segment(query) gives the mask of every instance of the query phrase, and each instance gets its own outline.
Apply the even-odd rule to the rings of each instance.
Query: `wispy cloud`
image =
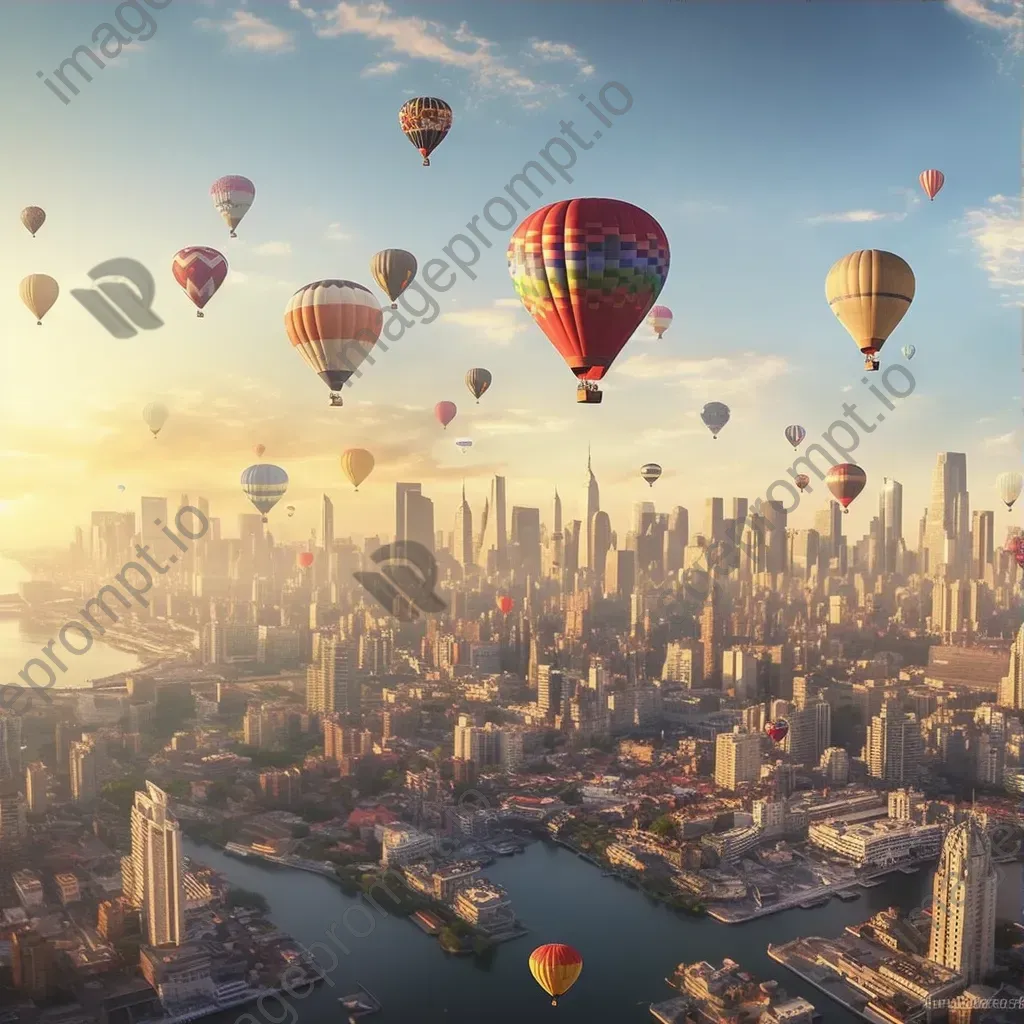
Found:
[[[207,18],[197,18],[193,24],[206,31],[217,31],[225,34],[230,48],[265,53],[279,53],[290,52],[295,49],[294,31],[282,28],[265,19],[244,10],[234,10],[226,20],[218,21]]]
[[[352,240],[354,236],[350,233],[345,231],[341,222],[334,222],[328,225],[325,236],[327,240],[340,242]]]
[[[864,209],[818,215],[808,218],[807,223],[813,225],[844,223],[868,223],[882,221],[902,221],[908,215],[904,212],[896,213]]]
[[[1016,432],[1012,431],[1002,435],[984,438],[983,443],[986,448],[997,448],[1009,446],[1015,442],[1016,436]]]
[[[657,380],[668,386],[685,387],[696,395],[707,395],[714,399],[722,399],[751,392],[790,371],[786,359],[749,352],[732,357],[715,357],[707,359],[686,359],[658,356],[645,353],[632,357],[616,368],[617,376],[640,380]]]
[[[965,218],[968,235],[974,243],[982,268],[988,275],[993,287],[1015,291],[1015,295],[1005,296],[1014,305],[1024,304],[1024,227],[1020,199],[997,195],[990,198],[987,206],[967,212]]]
[[[568,430],[573,422],[564,418],[540,418],[535,413],[522,410],[506,410],[506,415],[500,418],[484,420],[473,426],[474,433],[494,436],[542,433],[554,435]]]
[[[1024,51],[1024,4],[1019,0],[947,0],[947,6],[957,14],[974,23],[1006,34],[1011,48],[1018,52]]]
[[[510,304],[506,304],[506,300],[499,300],[490,307],[447,312],[440,318],[445,322],[473,329],[475,336],[504,346],[512,342],[516,336],[526,331],[528,326],[515,311],[514,306],[522,307],[518,300],[512,300]]]
[[[850,393],[853,389],[853,385],[845,385],[840,388],[841,393]]]
[[[281,241],[270,241],[256,245],[254,252],[259,255],[267,255],[272,256],[289,255],[292,251],[290,243]]]
[[[393,75],[405,65],[401,62],[395,61],[381,61],[363,69],[360,76],[364,78],[373,77],[381,77]]]
[[[326,38],[357,35],[386,46],[395,58],[423,61],[466,72],[477,89],[491,93],[515,93],[524,107],[538,106],[562,91],[548,83],[536,79],[501,53],[496,42],[473,33],[464,21],[455,27],[419,17],[398,14],[384,2],[349,2],[342,0],[333,7],[321,10],[303,6],[301,0],[289,0],[289,7],[307,17],[317,37]],[[531,56],[546,61],[560,60],[574,64],[581,75],[591,74],[593,70],[583,57],[567,44],[538,41],[531,45]]]

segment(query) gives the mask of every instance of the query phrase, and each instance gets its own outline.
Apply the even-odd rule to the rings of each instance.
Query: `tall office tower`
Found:
[[[469,570],[474,563],[474,548],[472,511],[465,494],[465,485],[463,484],[460,504],[457,509],[454,528],[453,555],[464,571]]]
[[[520,571],[534,581],[540,581],[541,570],[540,509],[513,506],[511,517],[511,541],[516,553],[516,560],[512,568]]]
[[[831,745],[831,706],[819,696],[797,701],[797,707],[789,712],[788,717],[790,728],[783,745],[784,751],[789,754],[792,762],[799,765],[817,765],[824,751]]]
[[[799,576],[806,579],[817,566],[819,561],[819,536],[816,530],[796,530],[790,531],[789,538],[788,564],[793,572]]]
[[[583,549],[580,553],[580,567],[593,570],[597,567],[594,560],[595,556],[593,544],[593,521],[600,508],[600,495],[598,483],[592,469],[591,454],[588,446],[587,475],[585,484],[584,505],[585,514],[581,524]]]
[[[419,544],[432,553],[435,551],[434,508],[432,500],[427,498],[417,490],[407,492],[405,496],[405,539]]]
[[[508,551],[506,481],[501,475],[492,478],[489,498],[486,506],[485,519],[481,526],[481,544],[477,559],[482,568],[488,572],[504,573],[508,568]]]
[[[719,606],[718,587],[712,575],[708,592],[702,611],[700,640],[703,646],[702,686],[708,688],[721,688],[721,661],[722,635],[724,631],[724,612]]]
[[[737,525],[737,533],[742,533],[742,528],[746,521],[748,513],[748,499],[744,498],[733,498],[731,501],[731,517]]]
[[[593,517],[591,522],[590,539],[592,561],[589,567],[593,579],[600,584],[603,583],[603,576],[607,561],[608,552],[612,549],[612,533],[610,519],[607,512],[599,511]]]
[[[715,782],[717,786],[730,790],[735,790],[743,783],[755,782],[760,778],[761,758],[761,746],[759,734],[740,731],[740,727],[735,727],[732,733],[719,733],[716,738],[715,751]]]
[[[333,502],[325,493],[322,498],[321,544],[323,549],[328,555],[332,552],[335,538],[334,523],[334,509]]]
[[[757,688],[757,666],[756,657],[751,653],[738,648],[731,648],[722,653],[722,689],[734,689],[737,700],[754,701],[758,699]]]
[[[903,485],[894,479],[884,477],[879,496],[879,522],[878,535],[880,544],[879,557],[879,567],[882,572],[891,573],[896,570],[896,560],[903,534]]]
[[[404,483],[398,482],[396,486],[396,504],[395,537],[396,542],[408,539],[406,520],[407,513],[406,504],[406,496],[411,493],[421,494],[421,483]]]
[[[786,535],[787,515],[783,502],[774,500],[761,503],[761,512],[765,522],[766,558],[765,571],[772,573],[782,573],[786,571],[787,539]]]
[[[358,714],[361,709],[361,683],[357,676],[358,645],[355,641],[345,640],[336,636],[320,635],[314,662],[307,668],[307,709],[320,713],[331,713]]]
[[[265,574],[269,569],[269,553],[267,547],[264,525],[261,514],[245,513],[238,516],[239,541],[236,577],[241,583],[249,583],[255,576]]]
[[[917,782],[923,755],[923,745],[919,722],[915,715],[903,712],[896,701],[883,701],[880,713],[872,718],[867,728],[865,751],[869,774],[874,777],[899,786],[911,785]]]
[[[580,566],[580,552],[582,529],[582,523],[578,520],[572,520],[564,531],[563,549],[564,553],[563,559],[565,575],[564,577],[571,586]]]
[[[627,599],[636,587],[636,553],[628,550],[617,550],[613,548],[607,552],[605,573],[603,579],[603,593],[606,598]]]
[[[0,779],[19,779],[21,774],[22,720],[20,716],[0,710]]]
[[[995,967],[994,949],[998,877],[992,859],[990,839],[973,814],[967,820],[953,827],[946,835],[933,883],[932,925],[928,958],[964,976],[970,984],[981,983]]]
[[[537,702],[539,712],[550,719],[562,712],[564,696],[564,676],[558,669],[546,664],[538,665],[537,674]]]
[[[723,499],[718,497],[710,497],[705,500],[705,511],[704,534],[709,542],[717,541],[722,539],[722,528],[724,515],[723,504]]]
[[[0,779],[0,849],[5,850],[20,847],[27,837],[27,826],[25,814],[25,805],[18,791],[17,780],[12,778]]]
[[[29,764],[26,769],[25,784],[25,790],[27,807],[30,812],[36,814],[45,812],[48,805],[48,793],[50,778],[49,772],[44,762],[38,761]]]
[[[635,502],[633,506],[633,513],[632,532],[639,538],[643,533],[646,527],[652,522],[656,511],[654,502],[650,501],[644,501],[640,502]]]
[[[816,511],[814,519],[814,528],[818,533],[820,539],[819,543],[825,548],[826,557],[830,559],[838,556],[842,535],[842,509],[838,502],[830,500],[827,508]]]
[[[73,802],[84,804],[96,799],[99,791],[97,777],[97,753],[94,741],[88,738],[71,744],[69,759],[71,790]]]
[[[58,965],[54,947],[37,931],[15,932],[11,937],[11,961],[12,979],[17,990],[35,1001],[42,1003],[54,995],[60,984],[61,969]]]
[[[741,579],[748,580],[753,576],[766,570],[767,556],[766,527],[764,517],[758,513],[750,512],[741,533],[739,560],[739,573]]]
[[[140,529],[142,546],[149,549],[150,556],[155,560],[162,563],[166,562],[166,556],[178,550],[162,531],[162,526],[168,525],[168,500],[164,497],[145,497],[141,497],[141,518]],[[161,525],[157,525],[158,520]]]
[[[551,536],[551,547],[550,570],[551,577],[557,579],[563,579],[564,563],[564,539],[562,519],[562,504],[556,487],[554,495],[553,518],[553,530]]]
[[[932,480],[931,498],[927,512],[926,543],[928,564],[927,571],[930,576],[957,574],[966,568],[968,555],[967,542],[969,526],[969,501],[967,489],[966,455],[962,453],[945,452],[938,454]]]
[[[142,910],[148,942],[152,946],[180,946],[185,938],[185,907],[184,872],[180,826],[169,809],[168,795],[147,780],[145,792],[137,791],[131,814],[132,850],[121,862],[123,895],[132,905]]]
[[[1024,709],[1024,624],[1019,629],[1010,649],[1009,665],[1007,674],[1002,680],[999,688],[998,703],[1001,707],[1018,710]]]
[[[686,508],[676,505],[669,517],[664,541],[663,564],[666,573],[674,573],[683,568],[684,552],[689,541],[688,522],[688,512]]]
[[[988,574],[994,558],[994,511],[975,511],[972,515],[971,542],[971,578],[975,580],[984,580]]]

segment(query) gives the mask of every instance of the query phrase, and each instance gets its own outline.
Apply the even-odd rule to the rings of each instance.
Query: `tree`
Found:
[[[670,839],[674,839],[678,837],[678,829],[675,820],[669,815],[663,815],[653,821],[650,827],[650,831],[655,834],[664,838]]]
[[[241,907],[266,912],[269,908],[268,902],[262,894],[237,887],[231,887],[227,893],[226,905],[231,908]]]
[[[577,786],[570,786],[559,792],[559,798],[568,805],[579,805],[583,803],[583,798]]]

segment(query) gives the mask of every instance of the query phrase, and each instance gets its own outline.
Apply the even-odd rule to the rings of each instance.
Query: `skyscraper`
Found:
[[[971,543],[971,578],[984,580],[987,574],[988,567],[992,566],[994,553],[994,511],[976,511],[972,514]]]
[[[406,496],[411,493],[421,494],[421,485],[417,483],[406,483],[398,482],[396,486],[396,510],[395,541],[398,542],[407,539],[407,532],[406,517],[407,513],[406,504]]]
[[[132,853],[122,859],[122,884],[124,896],[134,906],[142,910],[149,945],[181,945],[185,937],[184,908],[185,904],[184,877],[180,827],[170,811],[167,794],[147,780],[145,792],[137,791],[131,814]]]
[[[902,484],[892,478],[884,477],[879,496],[879,538],[881,547],[879,558],[881,571],[891,573],[895,571],[897,556],[903,535],[903,491]]]
[[[322,513],[321,542],[325,553],[329,556],[333,548],[335,536],[334,529],[334,509],[333,502],[325,493],[322,497]]]
[[[98,797],[98,785],[96,769],[97,754],[94,741],[90,738],[71,743],[69,758],[71,791],[74,802],[84,804],[89,803]]]
[[[710,688],[721,688],[720,656],[723,625],[721,610],[718,606],[718,587],[712,575],[701,618],[701,640],[703,647],[703,677],[702,686]]]
[[[358,661],[358,645],[354,642],[335,636],[321,634],[315,640],[314,661],[307,669],[307,690],[306,701],[308,710],[321,713],[358,713],[361,705],[361,684],[356,674]]]
[[[1009,666],[1007,674],[1001,681],[998,696],[998,702],[1000,706],[1013,709],[1024,709],[1024,624],[1019,629],[1010,650]]]
[[[883,704],[879,715],[873,716],[867,728],[865,751],[869,774],[888,783],[901,786],[916,783],[923,755],[923,744],[919,723],[915,715],[903,712],[896,701],[887,700]]]
[[[492,480],[489,498],[487,503],[484,520],[481,525],[481,542],[478,560],[482,568],[489,572],[505,572],[508,567],[508,548],[506,486],[505,477],[495,476]]]
[[[514,506],[512,510],[511,525],[511,540],[516,550],[517,564],[512,568],[520,570],[535,581],[539,580],[541,569],[540,515],[539,509]]]
[[[562,506],[560,497],[556,487],[554,495],[553,520],[553,531],[551,537],[551,576],[556,579],[563,579],[564,565],[564,539],[562,519]]]
[[[168,521],[168,503],[165,497],[145,497],[141,497],[141,520],[140,527],[142,546],[149,548],[150,556],[157,561],[166,561],[165,554],[176,553],[176,549],[157,523],[166,525]]]
[[[973,814],[968,820],[953,827],[946,835],[933,883],[932,925],[929,952],[929,959],[963,975],[970,985],[980,983],[993,971],[995,963],[994,952],[998,879],[991,855],[990,840]]]
[[[463,484],[461,500],[456,513],[454,532],[453,555],[465,571],[474,564],[474,547],[472,511],[465,494],[465,485]]]
[[[705,502],[705,520],[704,529],[706,538],[710,542],[721,540],[724,515],[723,507],[724,503],[721,497],[708,497]]]
[[[592,469],[591,454],[588,446],[587,474],[584,499],[585,517],[582,522],[582,531],[583,549],[580,553],[580,566],[593,570],[599,568],[595,565],[594,554],[593,521],[600,508],[600,495],[598,483]]]
[[[966,567],[968,552],[966,547],[970,521],[967,482],[966,454],[945,452],[938,454],[932,478],[931,500],[928,507],[926,528],[927,572],[933,576],[949,572],[959,573]]]

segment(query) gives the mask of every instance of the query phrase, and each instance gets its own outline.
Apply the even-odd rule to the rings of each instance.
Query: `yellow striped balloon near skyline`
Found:
[[[42,325],[42,319],[55,303],[59,295],[59,285],[53,278],[43,274],[33,274],[24,278],[19,285],[19,293],[22,301],[37,319],[37,325]]]
[[[343,472],[353,485],[357,493],[359,487],[369,476],[375,465],[374,456],[368,450],[360,448],[352,448],[344,451],[341,456],[341,466]]]

